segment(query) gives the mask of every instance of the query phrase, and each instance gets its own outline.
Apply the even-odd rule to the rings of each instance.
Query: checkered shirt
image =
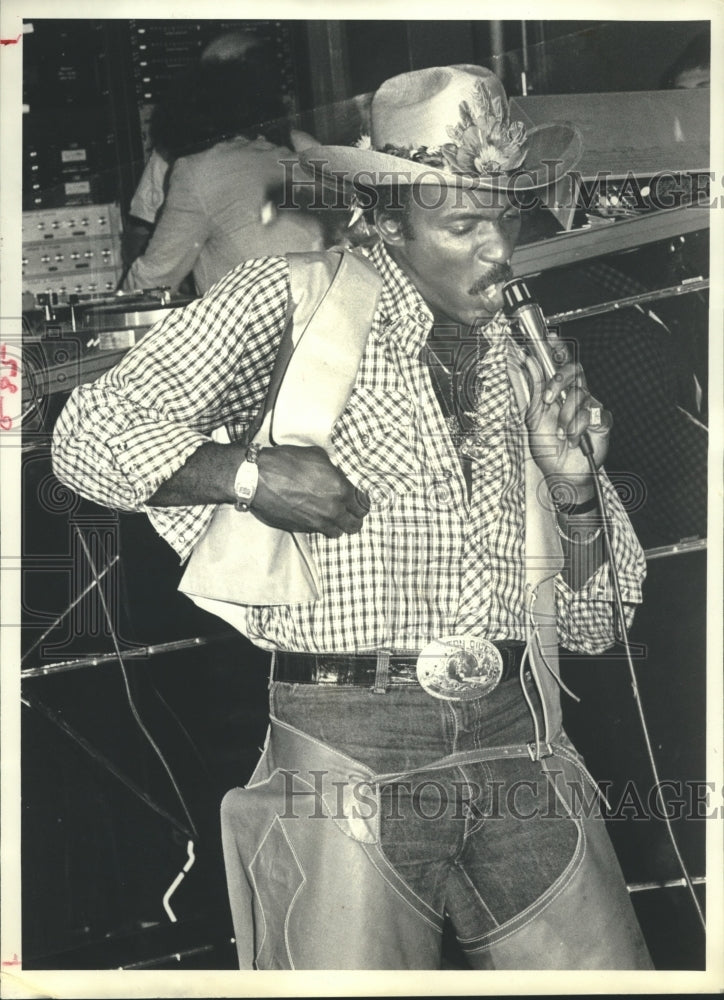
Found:
[[[517,351],[505,322],[498,317],[482,330],[489,343],[478,372],[480,417],[485,431],[482,456],[474,461],[470,500],[457,451],[421,355],[434,319],[417,291],[380,244],[368,253],[383,278],[382,292],[351,399],[334,428],[334,461],[355,485],[370,493],[371,509],[360,533],[331,540],[318,533],[308,535],[321,580],[321,598],[303,605],[246,608],[245,634],[261,647],[305,651],[418,650],[433,638],[462,631],[497,639],[525,639],[523,425],[507,375],[509,356]],[[289,287],[288,263],[282,257],[247,261],[228,274],[202,298],[162,320],[113,368],[92,384],[76,388],[55,427],[53,455],[55,474],[78,492],[103,505],[130,511],[146,511],[156,529],[185,560],[208,524],[215,506],[152,508],[147,500],[217,428],[225,426],[232,441],[241,438],[264,398],[284,325]],[[556,578],[556,595],[560,642],[571,650],[596,653],[613,644],[612,596],[607,566],[602,566],[578,593]],[[624,600],[631,607],[640,601],[645,566],[643,554],[613,487],[603,478]]]

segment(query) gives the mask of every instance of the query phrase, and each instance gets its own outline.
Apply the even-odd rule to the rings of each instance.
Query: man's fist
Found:
[[[589,393],[582,368],[566,358],[551,379],[546,380],[536,360],[527,357],[526,362],[532,391],[526,421],[530,435],[531,452],[538,465],[551,482],[565,483],[577,494],[577,502],[581,502],[594,494],[588,461],[579,447],[584,432],[589,435],[596,468],[600,467],[606,456],[612,420],[611,414]],[[594,425],[591,421],[592,408],[598,410],[598,419]]]
[[[346,476],[332,463],[324,450],[318,447],[305,447],[286,445],[261,449],[258,458],[259,477],[256,493],[251,506],[252,513],[265,524],[292,532],[318,532],[332,538],[359,532],[369,508],[368,496],[353,486]]]

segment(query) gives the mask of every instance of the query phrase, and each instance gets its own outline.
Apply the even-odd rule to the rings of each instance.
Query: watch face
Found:
[[[234,483],[234,492],[239,509],[245,509],[247,510],[255,495],[258,481],[258,467],[254,462],[250,462],[247,458],[242,462],[237,471]],[[240,507],[243,503],[244,507]]]

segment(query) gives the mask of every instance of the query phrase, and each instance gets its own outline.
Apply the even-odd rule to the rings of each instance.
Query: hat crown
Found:
[[[368,134],[363,134],[353,146],[322,145],[303,151],[299,157],[304,170],[329,185],[371,183],[441,184],[509,191],[512,182],[516,189],[551,187],[578,162],[582,147],[580,132],[571,124],[537,125],[528,130],[521,121],[510,121],[508,102],[501,81],[487,68],[465,64],[443,67],[433,67],[402,74],[385,81],[375,93],[369,107]]]
[[[461,103],[466,102],[470,107],[474,106],[477,88],[481,86],[504,117],[508,118],[508,103],[503,86],[494,74],[483,67],[468,65],[442,67],[434,67],[402,74],[385,81],[375,93],[370,110],[371,139],[373,148],[381,149],[387,144],[400,147],[438,147],[451,141],[450,129],[454,129],[461,121]]]

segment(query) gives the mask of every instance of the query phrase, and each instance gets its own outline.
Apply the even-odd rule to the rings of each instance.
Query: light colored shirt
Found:
[[[251,141],[238,136],[197,154],[176,159],[167,181],[168,190],[151,239],[143,255],[134,261],[122,285],[127,290],[167,286],[174,292],[191,271],[197,292],[201,295],[233,267],[250,258],[282,255],[288,252],[323,249],[323,239],[319,222],[310,214],[297,209],[274,210],[273,200],[284,187],[284,170],[279,160],[293,158],[294,154],[261,138]]]
[[[314,532],[309,537],[322,585],[319,600],[299,606],[247,607],[244,632],[260,646],[307,651],[355,651],[385,647],[418,650],[433,638],[462,631],[499,639],[525,639],[524,556],[523,423],[506,374],[508,359],[518,351],[502,318],[483,329],[490,346],[481,360],[481,416],[488,433],[481,457],[474,461],[470,502],[461,465],[421,353],[433,325],[433,316],[412,284],[379,244],[369,255],[383,277],[383,289],[351,399],[335,427],[333,460],[355,485],[369,492],[372,506],[360,533],[332,540]],[[285,259],[251,260],[225,277],[207,296],[162,320],[116,367],[91,384],[76,388],[55,427],[53,454],[55,474],[78,492],[102,504],[126,510],[145,510],[159,533],[185,558],[209,522],[214,506],[163,508],[146,506],[156,489],[220,426],[226,425],[231,440],[240,438],[263,400],[284,325],[289,283]],[[613,644],[612,593],[607,565],[601,566],[580,591],[572,592],[560,577],[555,580],[559,639],[570,650],[598,653]],[[624,601],[630,606],[640,602],[645,559],[615,491],[604,475],[603,483]]]
[[[130,215],[154,225],[159,210],[164,201],[166,176],[169,169],[169,164],[155,148],[150,155],[133,196],[129,208]]]

